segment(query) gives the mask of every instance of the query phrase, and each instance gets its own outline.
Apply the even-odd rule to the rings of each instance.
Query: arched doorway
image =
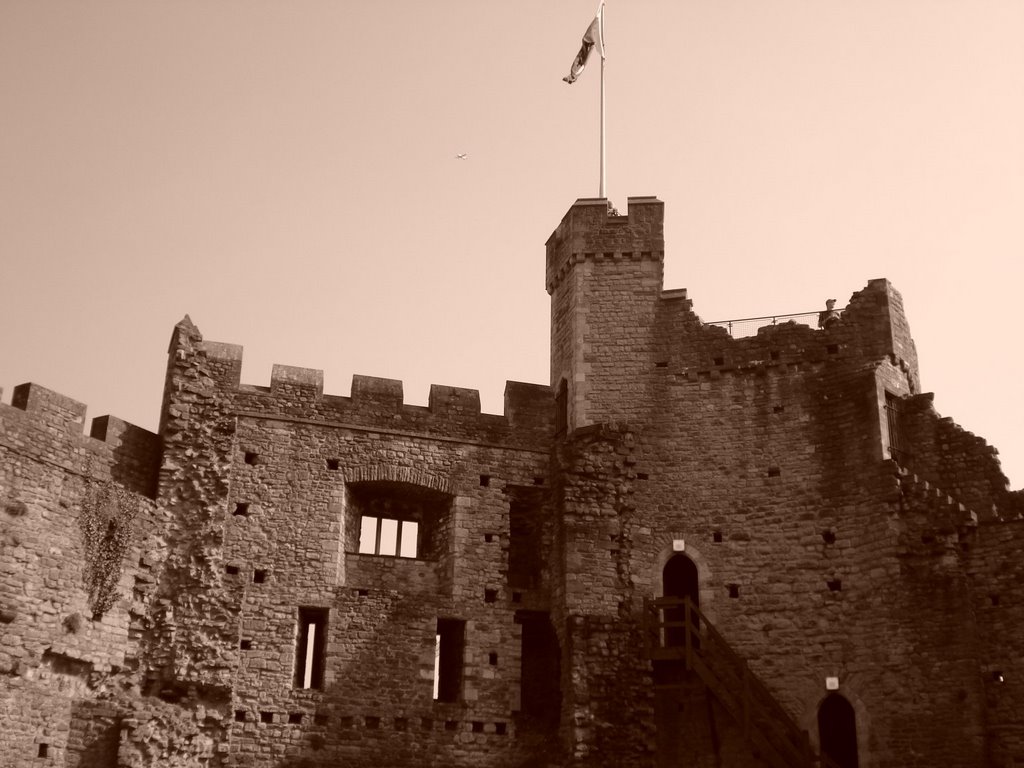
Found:
[[[707,745],[708,734],[715,730],[707,690],[698,678],[687,673],[685,660],[682,651],[686,641],[686,612],[682,605],[669,603],[661,609],[661,617],[664,622],[677,625],[664,627],[660,640],[665,648],[675,648],[674,653],[653,663],[652,677],[655,687],[655,721],[657,737],[657,765],[661,768],[675,768],[679,765],[695,765],[702,745]],[[661,597],[668,601],[688,598],[694,607],[699,606],[699,577],[697,565],[690,557],[680,552],[674,552],[663,567]],[[698,639],[694,633],[691,637],[691,649],[699,649]],[[698,623],[696,614],[691,614],[691,627],[696,631]]]
[[[821,752],[829,758],[840,768],[858,768],[858,756],[855,712],[851,704],[841,694],[831,693],[823,700],[818,712],[818,724]]]
[[[679,553],[674,555],[667,561],[662,573],[663,597],[680,599],[689,598],[694,607],[699,607],[699,580],[697,565],[685,554]],[[685,645],[685,626],[666,627],[665,634],[665,645],[670,648]],[[683,606],[665,609],[665,622],[684,622],[686,617]],[[696,615],[691,615],[691,624],[695,629],[698,625]]]

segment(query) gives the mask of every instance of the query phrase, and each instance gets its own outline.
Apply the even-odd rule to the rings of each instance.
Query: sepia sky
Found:
[[[32,380],[88,404],[90,417],[110,413],[155,430],[171,329],[187,312],[208,339],[245,345],[243,382],[267,385],[273,362],[324,369],[327,393],[348,395],[352,373],[402,378],[407,402],[424,404],[430,382],[480,388],[485,411],[500,412],[505,379],[548,382],[548,298],[544,290],[544,241],[576,198],[598,195],[598,75],[597,59],[572,87],[562,82],[596,7],[596,0],[376,0],[0,1],[0,388]],[[834,296],[841,305],[872,278],[887,277],[901,290],[919,353],[923,385],[939,411],[996,446],[1014,489],[1024,484],[1020,286],[1024,243],[1024,1],[1003,0],[607,0],[608,195],[622,211],[629,195],[656,195],[666,202],[666,288],[685,288],[705,321],[816,310]]]

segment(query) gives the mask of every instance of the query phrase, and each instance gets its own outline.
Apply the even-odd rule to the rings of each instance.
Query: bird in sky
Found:
[[[455,159],[460,160],[464,160],[468,159],[468,153],[460,153],[455,156]]]

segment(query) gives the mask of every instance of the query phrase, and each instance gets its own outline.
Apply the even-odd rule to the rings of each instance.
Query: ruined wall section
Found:
[[[958,548],[961,523],[971,519],[957,502],[902,499],[892,463],[883,460],[878,397],[880,383],[910,389],[905,370],[887,358],[873,363],[825,351],[818,360],[786,364],[761,364],[673,377],[669,368],[657,400],[661,416],[638,431],[634,492],[639,526],[653,532],[649,540],[632,541],[631,570],[639,593],[659,595],[661,569],[677,545],[699,566],[701,608],[792,715],[813,733],[826,677],[839,677],[841,692],[869,713],[858,725],[867,741],[861,751],[879,765],[980,764],[980,704],[971,623],[952,629],[949,616],[964,616],[970,601]],[[909,568],[906,548],[914,542],[934,542]],[[924,735],[908,721],[943,723]],[[943,600],[926,603],[926,593],[940,583]],[[940,689],[929,681],[937,669],[944,682]],[[783,328],[775,333],[817,333]],[[970,709],[972,718],[962,716],[961,703]]]
[[[15,388],[11,405],[0,405],[0,663],[0,706],[4,728],[0,743],[7,766],[103,765],[116,757],[119,722],[126,708],[112,701],[133,688],[140,655],[139,642],[154,576],[165,556],[163,511],[149,498],[159,450],[158,436],[110,416],[94,420],[91,438],[82,434],[86,406],[32,383]]]
[[[866,669],[874,697],[882,693],[888,705],[873,704],[872,722],[885,749],[883,765],[986,765],[984,737],[985,703],[980,669],[981,639],[969,577],[969,553],[975,534],[977,515],[942,489],[902,469],[896,476],[898,495],[892,501],[891,527],[896,537],[896,556],[899,566],[898,578],[879,586],[878,598],[887,610],[886,622],[890,628],[875,660],[864,637],[861,656],[875,668]]]
[[[654,749],[653,693],[649,663],[643,656],[642,603],[629,557],[634,541],[649,539],[650,530],[643,526],[634,501],[636,436],[625,427],[597,425],[578,428],[556,449],[556,497],[560,510],[557,543],[563,553],[556,595],[555,617],[563,653],[563,740],[576,765],[651,766]]]
[[[942,418],[934,409],[932,393],[925,393],[906,399],[901,405],[900,416],[906,444],[904,463],[916,474],[942,486],[986,519],[998,518],[1011,519],[1022,511],[1019,495],[1008,492],[1008,481],[1001,469],[996,448],[958,425],[950,417]]]
[[[150,648],[150,673],[167,694],[196,690],[202,703],[231,722],[223,744],[230,764],[275,767],[290,759],[345,761],[351,765],[518,764],[550,746],[550,735],[520,721],[520,611],[547,611],[550,580],[525,588],[508,585],[510,496],[529,497],[545,505],[553,401],[548,387],[509,382],[503,415],[481,414],[477,391],[434,385],[427,407],[404,405],[401,381],[355,376],[350,397],[324,396],[321,371],[275,365],[269,388],[239,385],[241,348],[205,341],[188,321],[177,326],[171,348],[160,497],[175,514],[175,533]],[[432,530],[417,558],[359,552],[360,519],[375,501],[440,510],[438,519],[418,522]],[[434,650],[438,619],[456,619],[464,624],[464,662],[457,701],[434,701]],[[298,682],[300,611],[320,611],[326,618],[322,686],[309,688]]]
[[[467,394],[436,389],[427,409],[409,409],[398,397],[371,401],[379,421],[364,427],[374,411],[357,407],[367,394],[387,387],[364,378],[352,389],[356,407],[339,398],[329,400],[322,412],[308,406],[298,418],[279,389],[263,400],[245,396],[246,415],[239,418],[232,474],[224,563],[244,590],[240,659],[235,678],[233,757],[242,765],[268,765],[292,751],[368,766],[401,760],[403,764],[460,764],[485,744],[490,765],[508,765],[532,740],[518,729],[520,640],[517,610],[546,610],[545,583],[536,592],[507,585],[509,546],[509,486],[545,487],[548,456],[544,443],[526,448],[532,438],[493,418],[444,410],[454,400],[476,400]],[[443,518],[432,521],[432,550],[411,558],[359,552],[360,501],[364,496],[415,500],[424,496],[444,499]],[[465,621],[465,662],[459,700],[448,704],[433,700],[435,634],[439,618]],[[313,691],[296,686],[298,608],[325,608],[328,616],[323,688]],[[446,417],[466,437],[448,438],[439,422]]]
[[[704,325],[693,311],[692,301],[686,298],[685,291],[667,291],[662,294],[658,308],[658,346],[653,367],[661,374],[694,375],[702,372],[740,370],[759,367],[811,365],[840,362],[850,367],[874,366],[886,361],[899,370],[904,380],[901,390],[910,393],[919,392],[919,377],[916,351],[902,307],[902,297],[886,279],[870,280],[866,287],[852,295],[840,319],[824,330],[791,321],[759,328],[756,336],[733,338],[724,327]]]
[[[1024,637],[1020,630],[1024,623],[1024,563],[1020,556],[1024,540],[1024,521],[1017,519],[1011,521],[988,520],[980,523],[969,553],[969,573],[973,594],[973,611],[977,622],[979,642],[979,676],[983,687],[986,710],[986,733],[988,741],[987,765],[1002,768],[1019,765],[1024,755],[1024,680]]]
[[[241,348],[206,342],[187,316],[174,329],[170,345],[161,427],[164,449],[159,475],[158,502],[166,508],[172,520],[167,532],[169,554],[159,582],[150,630],[146,634],[147,689],[175,699],[191,687],[203,692],[211,707],[221,707],[226,716],[233,670],[237,662],[237,637],[241,590],[223,578],[222,559],[226,505],[235,428],[230,392],[237,386],[241,361]]]

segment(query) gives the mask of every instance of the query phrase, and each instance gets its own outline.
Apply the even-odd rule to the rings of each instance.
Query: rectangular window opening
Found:
[[[520,589],[534,589],[541,585],[543,568],[542,509],[537,505],[513,498],[509,507],[509,542],[508,559],[509,565],[507,577],[509,586]]]
[[[442,618],[437,621],[435,640],[434,689],[434,700],[441,702],[458,702],[461,693],[465,642],[465,620]]]
[[[890,457],[899,464],[905,464],[909,457],[904,432],[902,404],[902,399],[890,392],[885,392],[885,408],[888,433],[888,444]]]
[[[362,516],[361,520],[358,553],[408,558],[416,559],[419,552],[419,523],[415,521]]]
[[[328,608],[300,607],[298,618],[294,686],[303,689],[319,689],[323,688],[324,654],[326,640]]]

